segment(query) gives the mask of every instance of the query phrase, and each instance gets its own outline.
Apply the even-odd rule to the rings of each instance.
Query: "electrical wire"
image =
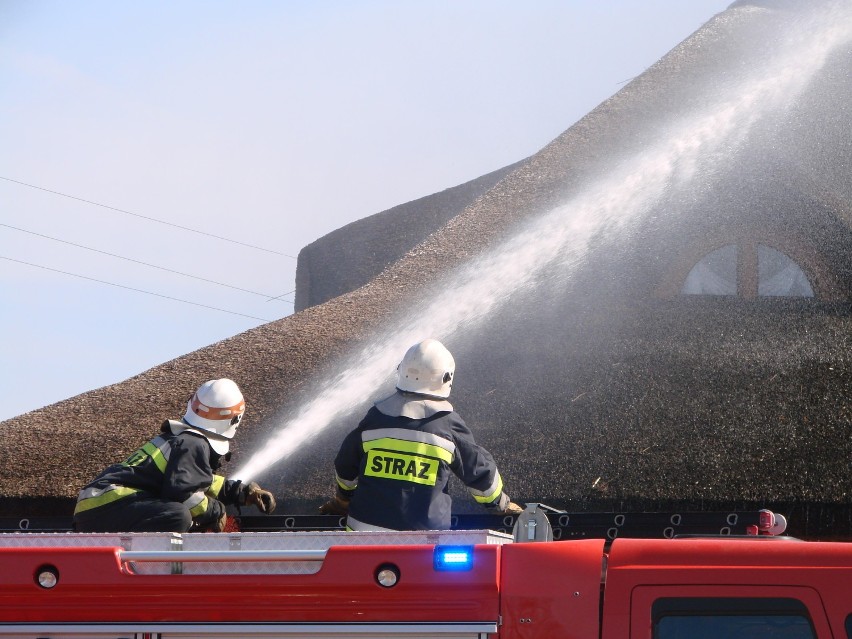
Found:
[[[296,257],[285,253],[235,240],[173,223],[121,209],[64,193],[27,183],[6,177],[0,175],[0,179],[34,189],[68,198],[117,212],[187,231],[225,241],[231,244],[235,244],[249,248],[279,255],[293,259],[297,259]]]
[[[279,295],[270,295],[231,285],[198,276],[193,275],[116,254],[50,236],[0,222],[0,226],[46,239],[58,242],[138,264],[163,271],[214,284],[247,293],[267,298],[267,301],[278,300],[290,303],[295,303],[291,300],[285,299],[282,297],[296,291],[292,291]]]
[[[94,278],[53,268],[0,255],[0,259],[4,259],[13,262],[75,277],[95,282],[162,298],[187,304],[231,314],[264,322],[271,322],[271,320],[216,307],[206,305],[149,291]]]
[[[296,290],[295,289],[288,292],[282,294],[278,296],[270,298],[271,299],[266,300],[267,302],[276,300],[281,299],[286,295],[289,295],[296,292]],[[291,300],[283,300],[294,304],[295,302]]]

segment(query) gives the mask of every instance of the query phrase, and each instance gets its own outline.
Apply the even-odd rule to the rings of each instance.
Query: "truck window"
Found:
[[[846,619],[845,624],[847,639],[852,639],[852,615],[849,615]]]
[[[653,639],[812,639],[816,637],[806,606],[800,600],[789,598],[663,598],[655,601],[652,607]]]

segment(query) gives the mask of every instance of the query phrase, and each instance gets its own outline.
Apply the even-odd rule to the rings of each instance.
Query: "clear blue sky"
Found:
[[[529,3],[496,0],[271,2],[62,0],[1,0],[0,15],[0,420],[127,378],[174,358],[293,312],[292,294],[269,300],[294,289],[295,256],[304,245],[352,221],[469,180],[533,154],[728,5],[731,0],[545,0]]]

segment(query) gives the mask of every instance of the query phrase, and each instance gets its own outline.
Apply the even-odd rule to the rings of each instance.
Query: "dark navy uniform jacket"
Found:
[[[346,436],[335,460],[338,496],[350,501],[348,527],[354,530],[388,529],[393,530],[434,530],[450,528],[451,506],[448,484],[452,472],[463,482],[477,502],[485,506],[505,508],[510,499],[503,491],[503,483],[491,453],[475,443],[471,432],[449,402],[442,400],[436,401],[399,390],[395,395],[372,407],[356,429]]]
[[[74,516],[92,517],[101,507],[118,502],[139,493],[165,501],[183,503],[190,512],[193,521],[203,527],[215,523],[225,512],[224,504],[237,503],[240,494],[241,482],[228,480],[213,473],[220,466],[220,456],[214,452],[204,436],[188,428],[185,423],[167,420],[162,425],[160,434],[146,443],[122,462],[107,467],[79,493]]]

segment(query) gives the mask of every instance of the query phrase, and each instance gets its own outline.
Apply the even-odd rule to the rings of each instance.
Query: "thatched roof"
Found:
[[[299,252],[296,275],[295,312],[320,304],[330,299],[363,286],[387,267],[402,258],[424,238],[439,229],[518,166],[518,162],[443,191],[392,208],[351,223],[332,232],[306,246]]]
[[[287,512],[310,513],[332,491],[331,462],[343,433],[360,419],[370,400],[392,389],[392,371],[411,328],[446,342],[458,361],[452,402],[497,460],[512,498],[572,508],[622,508],[767,506],[821,520],[816,536],[852,536],[852,433],[847,398],[852,390],[850,294],[852,290],[852,173],[849,169],[850,44],[837,33],[817,37],[793,4],[737,2],[521,166],[362,288],[151,369],[129,379],[0,423],[7,435],[0,443],[0,494],[7,508],[38,508],[39,497],[69,498],[103,466],[128,454],[157,428],[160,419],[182,415],[188,394],[206,378],[230,376],[244,389],[250,411],[235,444],[234,471],[258,450],[275,451],[270,439],[290,417],[314,431],[289,456],[258,471],[257,478],[282,496]],[[794,258],[813,283],[815,298],[760,297],[742,277],[742,296],[680,296],[678,287],[701,254],[728,243],[772,245]],[[328,389],[340,393],[333,410],[309,403]],[[821,52],[808,45],[829,41],[840,36],[841,44]],[[807,39],[789,40],[788,29],[802,25]],[[139,419],[139,406],[150,406],[151,419]],[[474,508],[462,497],[455,502],[459,511]]]

